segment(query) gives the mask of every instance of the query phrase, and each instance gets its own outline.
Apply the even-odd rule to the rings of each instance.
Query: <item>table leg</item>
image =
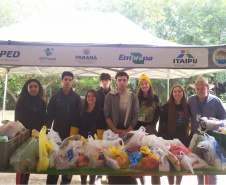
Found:
[[[21,183],[21,173],[16,173],[16,185],[20,185]]]
[[[208,175],[204,175],[204,183],[205,185],[209,185],[209,180]]]

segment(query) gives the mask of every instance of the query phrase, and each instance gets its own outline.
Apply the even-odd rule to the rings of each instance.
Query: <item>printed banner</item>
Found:
[[[225,47],[210,48],[180,47],[171,48],[149,47],[114,47],[94,46],[84,47],[58,46],[14,45],[0,45],[0,65],[30,66],[73,67],[77,66],[82,67],[95,67],[136,68],[174,68],[187,69],[198,68],[219,68],[226,67],[226,51]]]

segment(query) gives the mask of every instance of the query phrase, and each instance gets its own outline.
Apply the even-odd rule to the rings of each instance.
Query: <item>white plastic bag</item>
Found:
[[[194,163],[198,163],[198,160],[194,158],[189,158],[185,153],[181,151],[180,153],[181,154],[177,156],[180,161],[182,168],[186,170],[190,170],[193,175],[194,173],[194,172],[192,164]]]
[[[145,135],[142,140],[142,145],[141,143],[142,146],[153,147],[157,146],[157,142],[158,138],[156,135],[152,134],[153,135]]]
[[[117,161],[115,160],[113,155],[106,149],[105,148],[103,152],[106,160],[106,166],[107,166],[115,170],[121,169],[120,168],[120,167]]]
[[[167,156],[165,154],[160,158],[159,159],[159,171],[164,172],[170,172],[170,166]]]
[[[116,134],[109,129],[105,131],[104,132],[102,138],[104,140],[115,140],[119,138],[119,136],[120,135]]]
[[[202,148],[203,153],[205,161],[210,165],[214,166],[215,162],[215,152],[216,154],[215,148],[213,143],[215,142],[215,138],[205,133],[204,135],[205,139],[205,141],[200,142],[197,146],[197,147]]]
[[[146,134],[145,129],[142,125],[139,129],[139,130],[134,131],[134,130],[127,133],[132,134],[134,135],[132,136],[127,140],[125,142],[125,146],[126,150],[131,151],[129,152],[135,151],[139,151],[141,146],[142,146],[142,138],[143,140],[144,136],[148,134],[147,132]]]
[[[26,130],[24,126],[23,126],[21,122],[17,121],[11,121],[1,126],[0,127],[0,135],[5,135],[11,138],[12,138],[19,134],[23,131]]]
[[[193,153],[190,153],[186,155],[191,159],[192,159],[191,162],[192,160],[192,165],[193,169],[205,169],[209,168],[209,166],[206,161],[205,161],[202,159],[197,155]]]
[[[154,155],[159,156],[159,171],[165,172],[169,172],[170,171],[170,167],[168,159],[165,154],[166,154],[161,148],[157,147],[150,147],[151,151]]]
[[[124,142],[123,142],[122,138],[119,138],[115,140],[96,140],[97,143],[105,149],[107,149],[114,145],[115,147],[124,146]]]
[[[226,120],[222,120],[212,119],[211,120],[206,117],[203,117],[199,119],[199,126],[198,131],[202,134],[210,130],[216,130],[220,127],[225,127],[226,125]]]
[[[184,144],[178,139],[174,139],[172,140],[166,140],[172,145],[183,145],[184,147]]]
[[[90,135],[89,134],[87,141],[86,139],[85,148],[85,156],[87,156],[89,160],[89,165],[87,165],[91,168],[96,168],[103,167],[105,163],[105,160],[103,152],[103,147],[99,144],[98,140],[94,140],[92,136]]]
[[[58,133],[51,129],[49,129],[49,131],[47,135],[46,134],[47,141],[48,139],[51,143],[53,147],[53,150],[49,152],[50,160],[49,164],[49,168],[53,168],[55,165],[55,159],[57,154],[59,150],[59,146],[61,145],[61,139]]]
[[[55,161],[55,166],[57,170],[64,169],[71,169],[76,167],[76,163],[79,157],[79,153],[77,149],[83,146],[83,141],[77,141],[69,140],[66,138],[62,143],[62,144],[56,156]]]

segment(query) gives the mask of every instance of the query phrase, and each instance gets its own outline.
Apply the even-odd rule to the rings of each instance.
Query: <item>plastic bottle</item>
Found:
[[[1,141],[6,142],[8,141],[8,136],[4,135],[0,135],[0,142],[3,142]]]

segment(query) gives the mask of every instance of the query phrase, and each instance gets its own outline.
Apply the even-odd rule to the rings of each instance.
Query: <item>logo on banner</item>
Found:
[[[53,48],[46,48],[46,50],[44,50],[47,56],[51,56],[53,54],[54,50]]]
[[[88,49],[84,49],[83,52],[85,55],[89,55],[90,54],[90,50]]]
[[[213,56],[213,60],[215,64],[219,67],[225,67],[226,65],[226,49],[224,48],[221,48],[217,49],[215,52],[214,50]]]
[[[47,49],[43,50],[46,55],[45,57],[43,56],[44,57],[39,57],[39,60],[44,63],[50,63],[54,61],[56,61],[56,57],[52,57],[52,56],[54,52],[54,48],[45,48]]]
[[[125,54],[120,54],[119,56],[119,60],[130,61],[131,61],[135,64],[144,64],[145,61],[152,61],[153,59],[153,57],[151,56],[144,56],[140,53],[131,53],[131,55],[129,56],[123,55]]]
[[[96,62],[97,60],[97,56],[95,55],[90,55],[91,52],[89,48],[84,48],[83,51],[83,55],[75,55],[75,59],[77,63],[78,62],[82,64],[92,64]]]
[[[195,65],[198,61],[199,60],[195,58],[190,52],[190,50],[181,50],[181,53],[176,57],[178,58],[173,59],[173,63],[174,63],[176,67],[194,67]]]
[[[21,61],[18,59],[20,55],[20,51],[0,51],[0,61]]]

